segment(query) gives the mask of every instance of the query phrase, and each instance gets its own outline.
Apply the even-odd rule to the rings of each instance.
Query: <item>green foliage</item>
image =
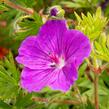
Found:
[[[19,77],[19,73],[18,69],[17,69],[15,64],[14,61],[12,54],[10,53],[8,57],[3,59],[5,60],[4,61],[0,61],[0,98],[5,99],[7,98],[11,98],[15,96],[18,92],[19,86],[18,88]]]
[[[107,35],[104,33],[102,33],[98,41],[95,41],[95,45],[94,43],[95,47],[95,51],[96,53],[95,54],[98,59],[103,60],[109,62],[109,44],[108,46],[109,42],[108,43],[109,40],[109,36],[105,36]]]
[[[6,103],[1,100],[0,101],[0,109],[12,109],[12,107]]]
[[[28,36],[31,35],[36,35],[39,29],[42,24],[42,20],[40,16],[36,13],[35,13],[32,15],[19,16],[18,14],[18,18],[17,16],[13,24],[14,28],[12,29],[14,29],[12,32],[11,30],[12,34],[14,30],[14,33],[13,37],[17,40],[19,40],[23,39]]]
[[[105,16],[107,16],[109,19],[109,5],[108,3],[107,7],[106,7],[104,12]]]
[[[109,36],[108,32],[109,28],[108,26],[106,27],[107,22],[108,22],[107,18],[109,14],[108,3],[106,8],[104,12],[101,8],[97,8],[99,6],[105,1],[103,0],[72,0],[74,1],[68,0],[8,0],[13,3],[14,3],[15,7],[10,7],[12,6],[0,1],[0,48],[4,46],[5,47],[11,49],[13,53],[9,53],[9,55],[0,60],[0,109],[95,109],[94,102],[94,90],[93,86],[94,82],[91,80],[94,80],[94,72],[90,67],[86,60],[79,68],[78,75],[78,79],[68,92],[64,93],[58,91],[54,91],[47,87],[38,93],[29,93],[20,87],[20,73],[23,67],[17,64],[19,63],[15,63],[16,52],[22,40],[28,36],[35,35],[38,33],[39,29],[43,23],[42,19],[48,20],[47,10],[52,6],[61,4],[66,13],[65,17],[72,30],[72,23],[75,23],[75,28],[83,32],[88,36],[92,44],[92,53],[88,59],[91,65],[95,68],[94,62],[92,61],[97,60],[98,68],[102,66],[102,64],[108,64],[109,60]],[[108,66],[99,75],[98,89],[99,97],[99,103],[100,109],[109,109],[109,81]],[[34,10],[34,13],[31,14],[22,10],[22,8],[28,10]],[[73,103],[73,101],[80,102],[77,104]],[[16,6],[20,6],[20,9],[16,8]],[[96,8],[96,12],[97,13],[93,13]],[[36,97],[36,101],[32,99]],[[76,10],[75,14],[72,13]],[[60,18],[61,14],[58,13]],[[73,17],[76,16],[77,20]],[[105,18],[103,14],[107,16]],[[82,13],[80,18],[80,13]],[[0,53],[1,56],[1,50]]]
[[[32,100],[32,98],[31,100],[32,94],[26,94],[22,91],[21,90],[16,99],[16,104],[15,102],[14,107],[16,107],[18,109],[23,109],[30,106],[30,108],[33,104],[33,102],[35,106],[35,104]]]
[[[5,11],[9,10],[8,7],[7,8],[4,4],[0,3],[0,11]]]
[[[101,77],[108,88],[109,88],[109,73],[108,75],[107,71],[104,71],[102,75],[101,76]]]
[[[30,1],[26,0],[16,0],[15,3],[18,4],[19,4],[28,8],[32,8],[36,3],[36,1],[34,0],[28,0]]]
[[[105,26],[106,26],[107,22],[107,18],[103,17],[101,13],[101,8],[98,8],[96,12],[96,14],[90,15],[92,14],[88,12],[86,17],[82,12],[82,18],[80,17],[79,16],[75,11],[75,15],[78,21],[78,26],[77,24],[76,29],[80,30],[81,31],[90,38],[91,42],[92,41],[97,38],[98,38],[102,31]]]
[[[72,2],[70,1],[62,1],[61,4],[64,5],[65,5],[70,8],[91,8],[96,6],[99,1],[97,0],[89,0],[91,1],[87,0],[73,0]]]
[[[24,11],[22,12],[23,11],[16,9],[18,10],[16,10],[12,8],[11,8],[5,4],[4,4],[0,2],[0,8],[2,13],[0,13],[0,46],[5,46],[6,48],[10,48],[16,52],[19,45],[21,41],[25,38],[30,35],[36,35],[39,29],[42,24],[42,19],[40,15],[36,12],[33,13],[35,14],[29,15],[24,13]],[[27,9],[32,10],[29,8],[33,8],[33,7],[36,3],[36,1],[32,0],[29,1],[29,2],[26,0],[17,0],[12,2],[16,4],[14,5],[17,5],[22,7],[26,9],[26,7],[28,7]],[[3,22],[6,24],[2,27],[1,23]],[[13,46],[13,42],[15,43]]]

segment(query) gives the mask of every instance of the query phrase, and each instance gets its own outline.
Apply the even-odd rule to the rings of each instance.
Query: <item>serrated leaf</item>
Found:
[[[80,18],[78,14],[76,13],[75,15],[78,20],[78,18],[81,19],[81,20],[79,20],[78,25],[77,24],[76,29],[80,30],[81,31],[87,36],[89,37],[91,41],[92,41],[98,38],[100,35],[103,29],[106,25],[107,23],[107,19],[101,15],[101,10],[102,9],[98,8],[95,14],[91,15],[88,11],[87,16],[82,13],[82,19]]]
[[[109,62],[109,60],[107,56],[101,55],[96,54],[96,56],[97,58],[102,60],[107,61]]]
[[[1,66],[0,64],[0,97],[5,98],[11,98],[15,96],[18,92],[19,86],[18,87],[19,75],[19,71],[17,69],[13,59],[12,53],[10,53],[7,58],[6,57],[4,61],[3,59]]]
[[[96,51],[102,55],[104,52],[102,47],[99,43],[95,41],[95,48],[98,50]]]
[[[97,58],[105,61],[109,62],[109,49],[107,44],[107,40],[108,36],[107,36],[103,33],[102,32],[101,36],[100,36],[98,41],[95,41],[94,46],[95,44],[95,53],[94,56],[95,54]]]
[[[14,37],[16,40],[21,40],[30,35],[36,35],[39,29],[42,24],[42,18],[36,13],[33,14],[35,15],[29,16],[31,15],[27,16],[21,16],[21,17],[17,19],[16,26],[15,27],[17,28],[14,28],[14,31],[16,31]]]

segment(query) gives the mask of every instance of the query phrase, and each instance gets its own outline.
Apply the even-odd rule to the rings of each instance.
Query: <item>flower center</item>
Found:
[[[63,56],[58,57],[57,55],[52,53],[52,54],[49,55],[52,61],[50,65],[52,67],[54,67],[60,69],[64,67],[65,65],[65,60]]]
[[[59,60],[58,68],[60,69],[64,67],[65,65],[65,61],[63,57],[60,57]]]

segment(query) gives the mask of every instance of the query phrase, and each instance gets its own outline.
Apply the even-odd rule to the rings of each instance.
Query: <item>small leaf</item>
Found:
[[[96,17],[101,16],[101,7],[98,7],[96,11]]]
[[[12,107],[6,103],[1,100],[0,101],[0,109],[12,109]]]
[[[80,21],[81,23],[81,18],[79,16],[75,11],[74,13],[79,23]]]

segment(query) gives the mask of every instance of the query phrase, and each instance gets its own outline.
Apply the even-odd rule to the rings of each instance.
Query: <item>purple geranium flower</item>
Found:
[[[22,87],[30,92],[34,91],[35,92],[39,91],[46,86],[48,86],[55,90],[60,90],[65,92],[68,91],[71,86],[75,81],[78,77],[78,73],[77,70],[80,64],[83,62],[84,58],[88,57],[90,53],[91,49],[89,40],[84,34],[77,30],[69,30],[66,25],[66,21],[64,20],[49,20],[41,27],[39,32],[37,36],[31,36],[26,38],[21,45],[19,49],[19,54],[17,58],[16,57],[17,62],[18,62],[24,65],[24,68],[21,75],[21,85]]]

